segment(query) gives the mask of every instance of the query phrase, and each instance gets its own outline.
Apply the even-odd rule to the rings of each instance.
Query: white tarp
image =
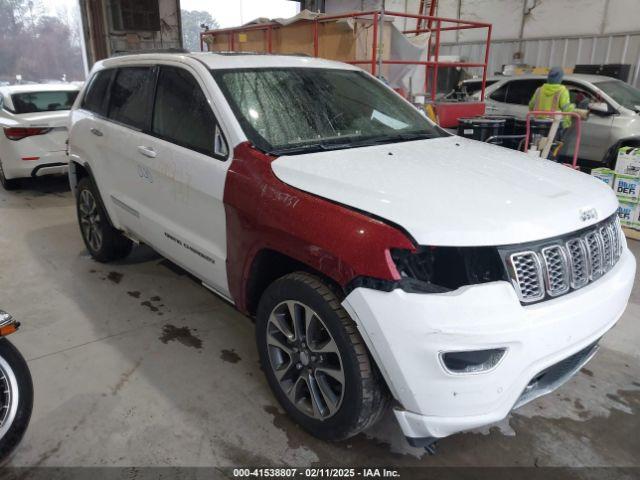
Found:
[[[427,47],[430,34],[426,33],[415,36],[409,36],[402,33],[399,29],[392,25],[391,32],[390,59],[396,60],[413,61],[426,61],[427,57]],[[424,92],[425,74],[425,65],[387,65],[384,71],[387,72],[387,81],[394,88],[402,88],[406,91],[413,94]]]

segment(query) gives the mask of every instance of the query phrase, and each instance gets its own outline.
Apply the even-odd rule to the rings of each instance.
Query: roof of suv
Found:
[[[191,58],[201,62],[209,69],[261,68],[269,68],[278,67],[293,68],[297,67],[359,70],[355,66],[341,62],[316,58],[302,55],[285,55],[254,53],[232,52],[192,52],[188,53],[149,53],[117,56],[101,61],[105,67],[114,66],[139,60],[154,60],[159,61]]]

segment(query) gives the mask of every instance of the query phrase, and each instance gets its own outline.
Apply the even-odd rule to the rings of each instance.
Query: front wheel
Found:
[[[387,403],[386,389],[356,327],[340,304],[337,294],[318,277],[302,272],[297,272],[284,276],[269,286],[260,300],[256,322],[256,339],[261,363],[269,384],[279,402],[289,415],[308,432],[324,440],[341,440],[351,437],[371,425],[379,418]]]
[[[22,438],[27,428],[31,415],[33,403],[33,390],[31,374],[24,359],[17,349],[5,338],[0,338],[0,465],[7,460]]]

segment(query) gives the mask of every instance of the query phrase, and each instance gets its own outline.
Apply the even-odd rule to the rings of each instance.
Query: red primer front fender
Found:
[[[387,280],[398,280],[399,276],[389,254],[389,248],[414,249],[411,240],[399,230],[381,221],[327,200],[291,187],[278,179],[270,167],[274,158],[254,149],[248,141],[235,147],[232,163],[228,171],[224,194],[227,228],[227,269],[230,292],[237,307],[243,312],[247,311],[246,287],[249,277],[252,263],[257,253],[264,249],[274,250],[305,264],[329,277],[344,288],[356,276],[367,276]]]

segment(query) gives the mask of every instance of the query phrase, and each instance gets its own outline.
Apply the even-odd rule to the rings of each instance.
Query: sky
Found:
[[[187,10],[200,10],[209,11],[213,17],[217,20],[222,28],[240,25],[259,17],[267,17],[272,18],[293,16],[299,12],[299,2],[284,0],[180,0],[181,8]],[[78,4],[78,0],[47,0],[43,2],[52,15],[61,7],[72,8]]]

